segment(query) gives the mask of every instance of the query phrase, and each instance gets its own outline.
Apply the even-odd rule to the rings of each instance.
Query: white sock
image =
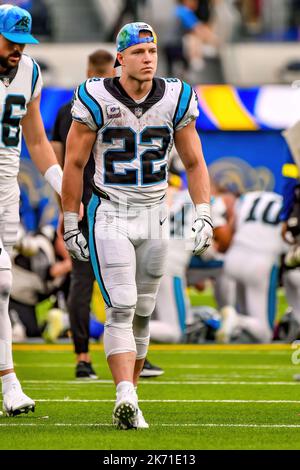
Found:
[[[117,393],[121,393],[125,390],[131,389],[134,390],[134,386],[132,382],[126,381],[122,381],[120,382],[119,382],[116,388]]]
[[[20,386],[20,384],[17,378],[15,373],[10,373],[3,376],[1,376],[2,388],[2,393],[4,394],[8,392],[12,386],[16,384]]]

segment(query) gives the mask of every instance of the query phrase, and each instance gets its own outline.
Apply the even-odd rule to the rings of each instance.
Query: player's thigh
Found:
[[[138,294],[157,293],[159,283],[165,271],[168,249],[168,240],[152,239],[154,240],[145,240],[141,245],[136,248],[136,282],[138,290]]]
[[[126,238],[114,239],[103,239],[100,232],[97,236],[97,226],[96,224],[95,245],[92,261],[95,275],[107,306],[112,307],[123,308],[134,307],[136,303],[137,299],[135,276],[136,265],[134,248],[130,240]]]

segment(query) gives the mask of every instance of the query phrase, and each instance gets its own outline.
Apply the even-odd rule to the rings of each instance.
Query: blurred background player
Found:
[[[283,205],[280,217],[282,224],[282,234],[283,238],[288,245],[288,249],[283,261],[283,271],[282,278],[286,296],[290,309],[288,317],[288,325],[286,335],[286,341],[291,342],[299,338],[300,334],[300,178],[300,156],[299,149],[300,127],[300,121],[297,121],[293,126],[283,132],[283,136],[286,143],[286,159],[282,167],[283,185]]]
[[[90,307],[95,277],[91,263],[82,261],[72,258],[72,266],[70,287],[67,301],[67,305],[70,317],[70,321],[73,340],[77,363],[75,373],[77,378],[97,379],[97,375],[92,366],[89,351],[89,329]],[[72,106],[72,101],[61,107],[58,113],[55,123],[52,138],[52,144],[58,160],[63,169],[64,166],[66,142],[68,133],[72,122],[71,110]],[[88,78],[95,77],[110,77],[114,76],[114,58],[110,53],[104,50],[97,50],[88,56],[87,72],[86,74]],[[84,171],[84,180],[82,200],[84,207],[84,212],[83,217],[79,224],[84,236],[88,238],[87,207],[92,194],[92,182],[95,170],[94,158],[89,158]]]
[[[0,211],[1,215],[0,232],[0,371],[2,385],[3,401],[3,408],[8,415],[14,415],[34,410],[35,403],[23,393],[21,386],[14,372],[12,356],[12,333],[8,310],[9,296],[12,284],[10,253],[16,241],[19,219],[19,189],[17,179],[21,146],[21,133],[22,129],[32,160],[54,189],[60,194],[61,188],[62,172],[51,146],[47,140],[40,112],[40,96],[42,85],[41,73],[38,64],[28,56],[23,54],[25,44],[38,42],[31,34],[31,17],[29,13],[21,8],[3,4],[0,8],[0,58],[1,104],[3,111],[1,120],[2,138],[0,145],[1,158],[0,167]]]
[[[221,196],[211,198],[211,211],[214,230],[214,242],[205,253],[203,257],[193,256],[193,248],[189,241],[189,232],[193,217],[193,210],[192,201],[183,181],[175,171],[174,163],[169,174],[168,200],[170,208],[170,236],[167,259],[166,271],[160,284],[153,318],[150,322],[150,336],[153,341],[167,343],[178,343],[185,340],[190,341],[191,336],[195,337],[195,332],[196,325],[200,326],[198,317],[194,318],[194,313],[191,308],[186,289],[187,285],[187,271],[192,259],[202,267],[192,276],[196,280],[212,277],[216,279],[215,283],[219,285],[215,291],[218,307],[226,305],[232,298],[232,281],[226,281],[222,268],[224,261],[220,261],[220,268],[211,268],[210,261],[220,260],[222,255],[217,250],[228,246],[228,241],[231,236],[227,218],[227,209]],[[172,162],[176,159],[175,155]]]
[[[221,311],[222,319],[222,325],[217,334],[218,342],[227,343],[232,340],[262,343],[267,343],[271,341],[273,336],[273,327],[276,311],[276,292],[278,280],[278,270],[279,258],[283,251],[283,243],[281,237],[281,227],[279,218],[282,205],[282,197],[275,193],[254,191],[242,195],[236,203],[234,233],[230,246],[225,257],[225,272],[235,280],[237,288],[237,313],[233,306],[224,307]]]
[[[89,253],[86,241],[78,228],[78,213],[81,195],[83,170],[93,148],[95,162],[94,192],[89,205],[89,230],[91,257],[94,270],[106,304],[106,320],[104,336],[104,346],[107,359],[116,386],[117,396],[113,416],[114,424],[121,429],[148,427],[138,406],[138,400],[135,388],[148,350],[150,317],[153,311],[160,280],[163,275],[169,234],[168,213],[164,199],[167,186],[167,168],[169,151],[174,137],[177,150],[187,170],[189,188],[196,211],[196,217],[192,229],[195,253],[201,253],[211,244],[212,226],[210,215],[209,178],[194,120],[199,116],[197,100],[191,86],[176,79],[153,78],[157,67],[157,37],[150,25],[141,22],[126,24],[117,36],[117,64],[122,66],[121,79],[90,79],[78,88],[72,109],[73,121],[68,138],[66,163],[64,172],[63,197],[65,240],[70,253],[77,258],[88,261]]]

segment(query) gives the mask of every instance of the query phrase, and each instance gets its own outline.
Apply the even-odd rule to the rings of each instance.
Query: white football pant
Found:
[[[273,327],[276,310],[276,294],[278,274],[277,261],[277,257],[271,254],[260,252],[254,252],[250,249],[236,245],[231,247],[226,254],[225,259],[225,272],[235,280],[237,284],[237,310],[242,315],[238,315],[240,331],[248,334],[252,340],[261,343],[266,343],[271,341],[273,336]]]
[[[88,209],[89,225],[89,248],[94,271],[106,305],[106,319],[104,337],[104,348],[107,357],[116,353],[136,352],[138,360],[146,357],[150,337],[149,328],[150,317],[154,309],[159,283],[164,272],[168,243],[169,232],[168,211],[164,202],[157,206],[136,208],[121,207],[94,194],[91,199]]]
[[[0,207],[0,371],[8,370],[13,368],[12,351],[12,330],[9,315],[9,297],[12,285],[12,279],[10,255],[12,248],[16,242],[19,222],[19,204],[17,203],[4,207]]]

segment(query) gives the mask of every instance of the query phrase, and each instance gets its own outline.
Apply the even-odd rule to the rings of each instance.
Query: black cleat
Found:
[[[91,363],[86,362],[84,361],[80,361],[76,366],[76,370],[75,374],[77,379],[89,379],[94,380],[98,379],[98,377],[91,364]]]
[[[35,410],[35,406],[31,405],[29,405],[29,406],[14,410],[11,410],[6,412],[7,416],[11,416],[13,417],[17,416],[21,414],[28,414],[30,410],[31,411],[34,412]]]
[[[140,374],[140,377],[146,378],[157,377],[163,374],[164,374],[164,370],[159,367],[152,364],[146,358],[144,364],[143,368]]]

